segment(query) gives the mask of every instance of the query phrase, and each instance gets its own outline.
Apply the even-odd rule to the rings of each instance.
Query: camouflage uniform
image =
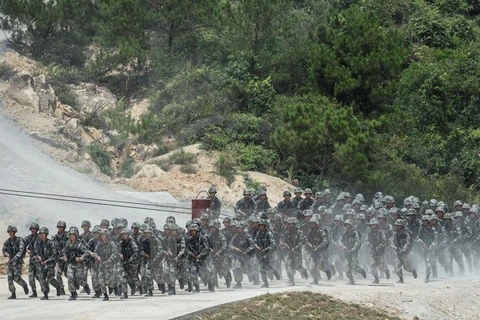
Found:
[[[280,242],[280,246],[284,250],[285,258],[285,263],[288,279],[289,277],[289,285],[295,285],[294,277],[295,271],[299,271],[304,279],[308,278],[308,273],[306,269],[302,266],[302,247],[305,243],[305,238],[301,230],[296,227],[297,220],[293,217],[287,218],[287,227],[282,237]]]
[[[435,241],[437,241],[437,232],[433,227],[428,224],[424,224],[420,229],[417,236],[417,240],[422,250],[422,255],[425,263],[426,269],[426,277],[425,282],[429,282],[430,276],[432,272],[432,265],[434,262],[432,258],[433,254],[433,249],[435,246]],[[428,216],[422,217],[422,221],[429,221]]]
[[[178,233],[174,236],[170,234],[165,239],[165,266],[164,270],[167,284],[169,288],[169,294],[176,294],[175,288],[175,284],[177,277],[182,284],[186,277],[183,266],[179,264],[183,264],[183,258],[185,254],[185,238],[180,234]],[[178,230],[178,226],[171,226],[177,230]],[[183,288],[183,283],[181,287]]]
[[[343,226],[343,222],[341,216],[337,215],[335,218],[336,225],[332,228],[331,232],[332,246],[330,246],[330,253],[333,259],[334,266],[339,275],[339,279],[343,279],[343,274],[345,262],[345,256],[342,249],[342,245],[341,240],[345,231],[345,227]],[[338,220],[340,222],[338,225]]]
[[[353,228],[351,220],[345,220],[344,225],[350,224],[350,229],[346,228],[345,233],[342,235],[341,242],[344,248],[346,264],[346,277],[350,280],[349,284],[354,284],[353,272],[361,273],[364,278],[366,277],[365,271],[359,265],[358,255],[358,251],[361,245],[359,232]]]
[[[32,295],[29,297],[35,297],[37,296],[35,279],[40,282],[39,273],[38,269],[40,267],[34,258],[36,254],[35,247],[36,242],[38,238],[38,233],[32,233],[25,237],[24,242],[25,240],[25,246],[29,252],[29,256],[28,275],[30,288],[32,289]],[[37,223],[30,225],[30,230],[33,228],[39,231],[39,227]]]
[[[96,261],[98,276],[98,281],[101,291],[101,293],[105,296],[104,300],[108,300],[108,292],[107,287],[112,289],[116,286],[115,271],[115,265],[118,258],[119,253],[119,249],[117,244],[109,238],[109,233],[108,229],[103,229],[100,234],[108,236],[104,240],[100,240],[96,245],[94,254]]]
[[[285,226],[282,222],[282,215],[280,214],[276,214],[273,219],[272,218],[273,223],[272,227],[270,229],[272,232],[274,236],[275,240],[276,243],[280,243],[281,237],[282,237],[285,230]],[[282,272],[282,262],[284,262],[284,252],[282,247],[278,246],[276,250],[274,250],[274,267],[280,275],[281,278]]]
[[[267,271],[272,270],[274,274],[276,274],[278,279],[280,278],[278,274],[272,265],[271,260],[273,251],[275,248],[275,240],[273,235],[271,231],[267,229],[268,223],[267,221],[262,219],[262,221],[260,221],[260,225],[264,225],[266,227],[257,233],[255,239],[256,247],[258,251],[256,253],[258,260],[260,273],[263,283],[262,287],[268,287]]]
[[[276,208],[279,213],[282,214],[283,218],[293,217],[295,216],[296,204],[290,199],[285,198],[285,199],[281,201],[278,203]],[[285,191],[284,193],[284,197],[287,196],[291,196],[291,195],[289,191]]]
[[[149,227],[143,232],[144,236],[141,242],[140,249],[142,258],[142,262],[141,275],[143,287],[148,291],[148,296],[153,296],[153,281],[156,277],[155,272],[155,266],[161,261],[163,254],[163,244],[153,233],[153,228]],[[150,233],[151,237],[147,239],[146,233]]]
[[[187,259],[187,270],[189,277],[189,289],[191,290],[192,283],[195,287],[195,292],[199,292],[199,280],[198,278],[199,274],[204,274],[208,272],[208,267],[205,261],[208,256],[209,252],[209,244],[208,239],[204,236],[200,234],[198,226],[193,224],[190,228],[190,233],[193,230],[197,230],[196,235],[191,234],[187,241],[186,245]]]
[[[91,273],[92,287],[95,293],[95,298],[99,298],[101,293],[101,288],[99,280],[99,265],[96,263],[94,258],[90,257],[91,258],[90,262],[91,266],[90,267]],[[92,253],[95,252],[96,246],[101,241],[93,236],[89,241],[87,245],[87,249]],[[97,225],[98,231],[94,229],[95,232],[99,232],[101,230],[100,229]]]
[[[389,244],[385,231],[378,226],[378,219],[372,218],[369,224],[371,225],[376,224],[377,226],[376,228],[372,228],[368,234],[367,239],[370,246],[370,251],[371,255],[370,264],[371,272],[374,278],[374,283],[379,283],[379,279],[378,270],[385,272],[388,280],[390,277],[390,273],[386,265],[384,257],[385,249]]]
[[[396,250],[397,254],[396,267],[396,271],[399,278],[399,283],[403,283],[403,269],[408,272],[412,272],[415,278],[418,276],[415,269],[412,265],[410,253],[412,249],[412,237],[410,232],[405,227],[405,223],[402,219],[398,219],[395,223],[395,226],[401,226],[401,228],[395,232],[393,244]]]
[[[73,242],[69,239],[65,245],[64,249],[62,251],[63,260],[67,262],[67,270],[68,288],[72,295],[70,298],[71,300],[75,300],[77,296],[76,290],[80,287],[86,285],[85,281],[84,270],[84,265],[83,261],[89,254],[89,252],[85,245],[78,238],[78,233],[76,233],[77,239]],[[78,257],[80,261],[76,261]]]
[[[319,221],[315,217],[310,220],[310,224],[311,228],[307,235],[306,240],[307,245],[310,249],[310,254],[312,258],[312,262],[311,273],[313,280],[312,284],[317,284],[320,277],[320,270],[326,273],[329,281],[331,277],[331,270],[329,269],[327,251],[329,244],[327,235],[323,228],[319,227]]]
[[[131,287],[132,295],[135,293],[136,289],[139,284],[138,270],[139,256],[139,249],[137,243],[129,236],[127,240],[123,238],[123,234],[128,234],[129,230],[125,229],[121,232],[122,238],[120,242],[119,250],[121,255],[121,262],[122,262],[125,275],[125,279],[123,285],[121,286],[126,287],[126,283]]]
[[[19,237],[15,236],[12,238],[7,239],[4,243],[2,251],[4,257],[9,257],[7,278],[8,282],[9,290],[12,294],[11,299],[16,299],[16,290],[14,284],[15,281],[18,284],[23,287],[25,294],[28,294],[28,287],[26,282],[21,278],[22,274],[22,270],[23,260],[25,253],[25,244],[23,239]],[[7,230],[17,232],[16,227],[9,226]]]
[[[219,230],[220,225],[217,221],[210,224],[210,232],[208,237],[210,248],[209,247],[210,252],[208,260],[211,278],[209,282],[211,283],[211,292],[217,279],[217,274],[225,279],[228,287],[229,287],[232,279],[232,277],[229,269],[226,268],[225,262],[225,253],[227,249],[227,242],[225,236]]]
[[[226,242],[226,246],[224,250],[224,266],[226,270],[230,273],[230,283],[232,279],[232,275],[231,273],[233,260],[232,253],[230,249],[230,243],[232,238],[234,234],[231,229],[232,229],[231,224],[231,219],[227,217],[223,220],[225,228],[221,229],[220,232],[224,235]]]
[[[58,260],[56,266],[56,279],[59,283],[61,290],[62,294],[65,294],[63,281],[62,274],[67,276],[67,263],[62,260],[62,251],[68,239],[68,234],[65,230],[66,226],[65,222],[61,221],[57,222],[57,227],[61,226],[65,226],[63,233],[57,232],[52,238],[53,242],[54,241],[56,249],[58,250],[57,255]]]
[[[38,269],[39,277],[40,281],[41,289],[44,294],[44,300],[48,298],[48,294],[50,290],[49,285],[51,285],[57,289],[57,295],[60,295],[59,287],[59,283],[55,278],[55,265],[57,258],[57,250],[53,241],[47,238],[43,240],[38,236],[36,241],[35,248],[35,259],[39,266]],[[48,229],[42,228],[39,232],[48,234]]]
[[[251,277],[255,277],[255,275],[250,268],[252,268],[251,259],[253,256],[255,248],[255,243],[253,239],[249,233],[243,230],[246,226],[242,223],[236,225],[237,232],[232,238],[230,244],[230,250],[232,251],[233,259],[233,270],[234,278],[237,283],[234,288],[241,288],[241,283],[243,279],[243,274],[245,273]]]
[[[449,259],[448,261],[450,273],[453,277],[453,258],[457,262],[461,274],[465,273],[464,272],[464,267],[462,253],[460,246],[461,246],[462,236],[462,231],[461,227],[457,222],[453,222],[452,219],[451,214],[446,214],[446,220],[444,228],[445,228],[447,245],[448,245]]]
[[[249,217],[254,213],[255,209],[255,201],[250,197],[251,193],[249,190],[245,190],[244,193],[244,198],[238,200],[234,209],[235,213],[240,215],[245,219]]]

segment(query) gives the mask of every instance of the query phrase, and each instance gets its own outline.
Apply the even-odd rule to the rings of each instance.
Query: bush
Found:
[[[153,164],[157,165],[159,167],[164,171],[167,172],[171,170],[172,166],[172,165],[168,160],[164,159],[160,160],[158,160],[153,162]]]
[[[91,144],[87,147],[87,151],[96,165],[100,168],[101,172],[109,176],[113,176],[113,171],[110,165],[111,161],[111,159],[110,155],[104,147],[99,143],[96,142]]]
[[[261,146],[252,144],[248,145],[238,144],[233,144],[229,146],[229,150],[235,151],[236,157],[239,167],[243,170],[257,171],[266,173],[273,167],[275,162],[278,158],[278,155],[275,151],[267,149]]]
[[[178,151],[176,151],[168,157],[169,161],[173,164],[182,165],[186,165],[196,163],[197,159],[197,157],[194,153],[187,152],[182,149]]]
[[[252,179],[246,172],[243,176],[244,182],[247,189],[258,190],[259,186],[260,188],[261,183]]]
[[[180,170],[182,173],[189,174],[195,174],[197,173],[197,169],[191,164],[183,164],[182,166],[181,164]]]
[[[135,165],[135,161],[131,158],[129,157],[125,159],[125,161],[121,164],[120,169],[119,176],[123,178],[131,178],[136,172]]]
[[[216,168],[216,173],[221,176],[225,178],[228,186],[232,186],[231,185],[235,179],[236,169],[236,165],[237,165],[235,156],[230,152],[221,152],[218,156],[215,164]]]

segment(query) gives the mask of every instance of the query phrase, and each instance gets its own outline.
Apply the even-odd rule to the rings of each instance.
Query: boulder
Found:
[[[102,109],[108,109],[116,106],[117,98],[105,87],[98,86],[92,83],[81,83],[77,85],[69,85],[69,88],[75,93],[77,100],[79,106],[81,106],[81,112],[91,112],[99,108]]]
[[[143,166],[141,170],[131,178],[133,179],[148,178],[155,178],[163,176],[165,173],[165,171],[161,169],[161,168],[154,164],[149,164],[151,165],[147,165]]]
[[[66,138],[67,138],[75,142],[80,142],[82,139],[82,135],[83,129],[80,123],[79,119],[70,119],[70,120],[66,122],[65,126],[63,128],[62,132]]]
[[[53,115],[55,114],[56,104],[56,98],[54,90],[51,85],[47,83],[44,75],[43,74],[33,78],[34,88],[35,92],[38,97],[38,111],[40,112],[47,113]]]

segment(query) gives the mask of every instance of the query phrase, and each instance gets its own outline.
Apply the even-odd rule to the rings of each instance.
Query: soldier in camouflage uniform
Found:
[[[308,277],[308,273],[306,269],[302,266],[302,247],[305,243],[305,238],[303,235],[302,231],[297,228],[297,219],[294,217],[288,217],[286,224],[286,228],[280,241],[280,246],[283,250],[285,255],[285,263],[287,274],[289,279],[288,286],[294,286],[295,284],[294,275],[296,271],[300,272],[302,278],[307,279]]]
[[[7,258],[8,266],[8,270],[7,277],[9,289],[11,296],[7,299],[16,299],[16,290],[14,284],[15,281],[18,284],[23,287],[25,294],[28,295],[29,291],[27,283],[21,278],[22,272],[23,259],[25,254],[25,244],[23,239],[16,236],[17,228],[14,226],[8,226],[7,231],[9,238],[4,242],[2,252],[3,256]]]
[[[210,286],[209,287],[210,291],[214,291],[214,287],[217,281],[217,274],[225,279],[227,288],[229,288],[232,280],[232,276],[229,269],[226,268],[225,261],[225,253],[227,249],[227,242],[225,236],[220,231],[219,233],[220,223],[216,221],[210,223],[209,228],[209,233],[208,237],[210,248],[209,247],[210,252],[208,261],[209,265],[210,273],[211,278],[209,282]]]
[[[267,212],[267,210],[271,208],[271,205],[269,203],[266,190],[261,189],[258,195],[258,199],[255,202],[255,213],[259,214],[261,212]]]
[[[293,204],[295,209],[295,211],[297,207],[301,200],[303,200],[302,196],[303,192],[303,190],[301,188],[297,187],[294,190],[294,197],[292,199]]]
[[[280,244],[283,234],[285,230],[285,227],[283,223],[282,215],[280,213],[276,213],[272,219],[272,225],[270,229],[274,236],[275,242]],[[282,275],[282,262],[284,262],[284,253],[282,247],[279,245],[273,254],[274,256],[273,262],[275,270],[277,270],[281,278]]]
[[[334,219],[334,226],[331,231],[332,245],[330,248],[330,253],[333,259],[334,259],[333,263],[335,268],[338,273],[338,278],[342,280],[343,278],[343,274],[345,262],[345,256],[343,252],[343,245],[341,242],[342,237],[345,232],[345,228],[343,224],[343,219],[341,215],[336,215]]]
[[[321,229],[319,221],[316,217],[310,218],[309,224],[310,230],[307,235],[306,240],[307,246],[309,249],[312,261],[311,274],[313,278],[313,282],[310,284],[317,284],[320,277],[320,270],[326,273],[328,280],[330,280],[332,275],[331,271],[328,265],[328,260],[327,251],[329,244],[328,237],[326,233],[322,227]]]
[[[283,219],[287,219],[289,217],[295,216],[295,213],[296,207],[294,203],[291,199],[291,192],[288,190],[284,190],[283,195],[284,199],[277,204],[277,211],[282,215]]]
[[[243,191],[243,198],[237,201],[236,205],[234,209],[234,212],[242,217],[242,219],[245,219],[249,217],[254,213],[255,209],[255,202],[252,198],[252,191],[247,189]]]
[[[361,245],[359,233],[353,227],[351,220],[348,219],[344,221],[345,231],[342,236],[341,241],[343,246],[342,248],[345,254],[346,266],[346,275],[349,280],[348,284],[352,285],[355,284],[353,276],[353,272],[357,272],[362,274],[363,278],[366,278],[366,273],[364,269],[359,266],[358,251]]]
[[[200,292],[199,285],[199,280],[198,278],[199,274],[207,274],[207,266],[205,261],[208,256],[209,252],[209,243],[207,238],[201,234],[198,225],[192,223],[189,230],[190,232],[190,236],[187,240],[186,246],[187,258],[187,270],[189,277],[188,287],[190,292],[192,291],[192,284],[195,288],[193,291],[197,293]]]
[[[217,189],[213,186],[211,186],[208,191],[209,192],[210,206],[208,211],[211,216],[213,220],[217,220],[219,217],[221,213],[221,206],[222,206],[221,202],[216,195],[217,193]]]
[[[449,256],[448,254],[448,262],[450,274],[452,276],[454,275],[453,268],[453,258],[457,262],[461,274],[465,273],[464,272],[464,266],[462,254],[460,248],[462,236],[462,230],[459,224],[453,221],[453,215],[450,213],[446,213],[444,216],[444,226]]]
[[[128,228],[124,228],[121,232],[121,239],[119,247],[120,255],[120,259],[122,263],[125,276],[122,286],[124,288],[123,294],[123,298],[128,298],[126,284],[130,286],[131,291],[131,295],[134,295],[139,284],[138,270],[139,256],[139,249],[137,243],[130,237]]]
[[[52,238],[55,244],[57,251],[57,258],[58,260],[56,266],[56,280],[59,282],[61,295],[65,295],[65,293],[63,281],[62,274],[67,276],[67,263],[64,262],[62,258],[62,252],[66,243],[68,239],[68,235],[66,231],[66,221],[59,221],[57,224],[57,232]]]
[[[101,290],[101,292],[104,296],[103,301],[109,301],[109,292],[107,288],[113,289],[116,285],[114,271],[115,273],[115,265],[118,258],[119,251],[118,246],[115,242],[110,239],[110,231],[107,229],[102,229],[100,232],[100,240],[97,244],[95,248],[94,257],[96,261],[98,270],[98,279]]]
[[[357,214],[355,218],[356,222],[356,225],[354,226],[355,230],[359,232],[360,238],[362,243],[366,242],[368,231],[368,226],[366,223],[366,218],[364,214],[360,213],[358,214]],[[359,261],[360,265],[363,269],[368,270],[369,262],[368,257],[370,256],[370,252],[369,251],[370,247],[367,245],[365,245],[360,247],[359,252]]]
[[[236,225],[236,232],[233,236],[230,245],[230,249],[232,253],[233,257],[233,270],[234,278],[236,282],[235,289],[239,289],[243,287],[242,286],[243,274],[246,273],[252,277],[255,277],[255,274],[251,271],[252,265],[251,260],[253,256],[255,248],[255,243],[253,239],[249,233],[245,231],[246,225],[242,222],[238,222]]]
[[[89,248],[89,242],[93,237],[93,233],[90,231],[91,225],[90,221],[86,220],[82,222],[81,227],[83,231],[83,233],[79,235],[79,240],[83,242],[84,245],[88,248]],[[89,256],[84,260],[85,270],[84,274],[85,276],[85,283],[87,283],[88,275],[89,270],[91,275],[93,273],[92,269],[94,265],[94,262],[91,256]],[[81,292],[81,293],[85,293],[85,292],[84,288]]]
[[[472,206],[472,207],[469,213],[469,223],[472,230],[472,238],[471,242],[473,259],[473,263],[476,269],[478,270],[480,266],[480,221],[478,218],[478,211],[479,211],[477,206]]]
[[[36,254],[35,249],[35,245],[38,238],[39,225],[36,223],[31,223],[30,228],[31,234],[24,238],[25,246],[29,255],[29,261],[28,272],[29,282],[32,293],[29,297],[32,298],[36,298],[37,296],[36,285],[35,280],[38,280],[40,282],[38,271],[39,266],[37,262],[36,262],[34,258]]]
[[[230,243],[232,238],[234,234],[232,226],[231,227],[232,220],[230,217],[226,217],[223,221],[224,228],[219,231],[224,235],[224,236],[226,240],[226,247],[224,251],[224,266],[227,271],[230,272],[230,284],[233,279],[231,272],[232,268],[232,264],[233,260],[232,253],[230,249]],[[226,282],[225,285],[227,285]]]
[[[90,293],[90,289],[87,283],[85,283],[84,268],[83,260],[89,255],[89,252],[85,245],[79,240],[78,235],[78,231],[76,228],[72,228],[69,232],[69,239],[66,243],[62,251],[62,258],[65,263],[67,263],[67,271],[68,287],[71,294],[68,300],[76,300],[77,296],[76,288],[83,286],[88,295]]]
[[[303,220],[303,211],[306,210],[311,209],[312,205],[314,204],[314,200],[312,197],[313,193],[311,189],[307,188],[304,192],[305,198],[300,201],[297,206],[296,216],[298,220]]]
[[[372,218],[369,223],[370,231],[367,236],[367,240],[370,246],[371,260],[370,264],[371,272],[374,278],[374,282],[372,283],[379,284],[379,277],[378,270],[379,270],[385,273],[387,279],[391,278],[390,277],[390,273],[384,259],[385,249],[389,244],[387,237],[384,230],[379,227],[379,223],[376,218]]]
[[[460,216],[461,211],[454,212],[455,223],[459,225],[461,229],[462,235],[460,245],[460,249],[462,253],[465,257],[469,268],[469,272],[472,273],[473,271],[473,266],[472,249],[471,244],[473,237],[473,230],[468,222],[469,221],[464,221],[463,212]],[[469,204],[467,211],[471,210]],[[466,220],[469,220],[468,216]]]
[[[403,274],[403,269],[408,272],[412,272],[414,278],[417,278],[417,274],[416,269],[412,267],[412,265],[410,253],[412,249],[412,237],[409,231],[405,227],[405,221],[402,219],[398,219],[395,223],[395,227],[396,231],[394,235],[393,247],[397,253],[397,257],[396,270],[399,279],[396,283],[404,283]]]
[[[154,266],[159,259],[163,256],[163,247],[162,243],[158,238],[154,236],[154,232],[151,227],[147,227],[143,232],[143,238],[141,242],[140,249],[142,258],[142,262],[141,275],[143,287],[147,291],[146,296],[153,296],[153,278],[155,276],[151,274],[156,270],[152,270],[152,266]]]
[[[49,299],[48,295],[50,290],[50,285],[57,289],[57,296],[60,296],[59,284],[55,277],[55,265],[57,258],[57,251],[55,247],[55,244],[52,240],[48,239],[49,230],[45,227],[41,227],[39,231],[39,235],[36,241],[35,246],[35,254],[34,259],[38,265],[38,269],[37,269],[41,287],[41,290],[44,295],[40,300],[47,300]]]
[[[417,236],[417,242],[419,243],[422,250],[422,256],[424,260],[426,268],[426,275],[425,282],[428,283],[432,272],[432,263],[434,263],[432,258],[433,254],[433,248],[435,247],[437,239],[437,233],[435,229],[430,225],[430,217],[427,215],[422,215],[422,225]]]
[[[267,228],[268,224],[268,221],[262,218],[258,224],[258,232],[254,240],[256,245],[255,247],[257,250],[256,254],[258,259],[259,269],[261,277],[263,284],[261,287],[268,288],[269,284],[268,285],[267,272],[271,271],[279,281],[280,276],[274,268],[271,260],[273,251],[276,245],[275,240],[271,231]]]
[[[168,236],[165,237],[165,246],[164,250],[165,254],[165,269],[166,280],[168,287],[168,295],[176,295],[175,284],[176,280],[178,277],[181,289],[183,289],[183,279],[187,278],[183,265],[183,261],[185,253],[185,239],[179,232],[179,227],[175,224],[170,224],[169,226],[170,230]]]
[[[91,262],[89,262],[90,266],[91,273],[92,287],[95,293],[94,298],[100,298],[101,292],[101,288],[99,280],[98,272],[99,266],[95,260],[94,254],[97,244],[101,241],[100,236],[101,229],[99,225],[96,225],[93,230],[93,237],[88,241],[87,248],[90,252],[90,258]]]

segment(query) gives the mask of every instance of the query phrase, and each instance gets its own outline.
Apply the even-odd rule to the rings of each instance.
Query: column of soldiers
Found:
[[[233,217],[225,217],[220,225],[221,204],[214,186],[209,191],[212,206],[201,217],[188,221],[185,228],[178,226],[173,215],[167,218],[162,230],[158,229],[154,219],[148,216],[143,223],[133,222],[129,229],[127,219],[103,220],[91,230],[90,221],[83,221],[81,225],[82,233],[74,226],[68,229],[65,221],[57,222],[57,231],[50,239],[48,229],[35,223],[30,224],[30,234],[24,239],[16,236],[17,230],[13,225],[8,227],[9,238],[4,244],[2,252],[8,259],[8,284],[12,299],[16,298],[14,282],[23,287],[25,293],[33,298],[37,297],[36,281],[40,284],[43,300],[48,300],[51,286],[55,289],[57,296],[65,295],[64,275],[67,279],[66,287],[70,294],[69,300],[76,300],[79,292],[88,295],[93,291],[93,297],[108,301],[113,294],[123,299],[136,294],[151,296],[156,289],[163,294],[175,295],[177,286],[189,292],[199,292],[201,283],[212,293],[219,285],[219,279],[223,279],[227,288],[241,289],[245,281],[266,288],[273,279],[281,280],[284,266],[287,286],[294,286],[296,271],[304,279],[312,278],[311,284],[318,285],[323,273],[329,281],[335,274],[339,280],[345,276],[352,286],[359,277],[366,278],[369,271],[377,285],[381,277],[390,278],[392,267],[398,278],[397,283],[404,283],[403,272],[410,272],[417,279],[417,268],[424,264],[427,283],[433,277],[438,277],[438,263],[450,277],[454,275],[453,260],[457,264],[460,275],[465,272],[464,260],[471,272],[480,266],[480,221],[478,217],[479,206],[456,201],[451,211],[444,202],[433,200],[421,202],[415,197],[406,197],[401,208],[396,207],[394,198],[377,192],[370,205],[366,205],[363,195],[344,192],[335,197],[329,189],[313,194],[311,189],[284,191],[282,200],[274,208],[269,204],[266,187],[262,187],[256,192],[245,190],[242,198],[236,204]],[[28,284],[21,278],[23,262],[28,252]]]

